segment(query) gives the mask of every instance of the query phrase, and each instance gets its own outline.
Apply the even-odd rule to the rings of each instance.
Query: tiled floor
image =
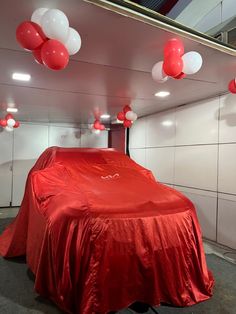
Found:
[[[236,264],[236,251],[230,248],[228,248],[224,246],[217,243],[217,244],[213,242],[208,240],[204,240],[204,249],[206,254],[214,254],[226,260],[235,264]]]
[[[19,207],[13,207],[11,208],[0,208],[0,219],[11,218],[16,216],[19,210]]]

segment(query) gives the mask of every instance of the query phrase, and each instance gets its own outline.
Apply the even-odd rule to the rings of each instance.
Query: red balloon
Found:
[[[231,93],[236,94],[236,84],[235,79],[233,79],[229,82],[228,87],[228,89]]]
[[[40,64],[43,64],[43,61],[41,55],[41,48],[43,47],[39,47],[39,48],[33,51],[33,55],[35,59],[36,62]]]
[[[184,47],[182,41],[176,38],[171,38],[173,39],[168,40],[165,46],[164,47],[164,59],[171,53],[176,53],[180,56],[182,56],[184,53]]]
[[[132,125],[132,121],[130,120],[126,120],[128,119],[124,120],[123,124],[125,128],[130,128]]]
[[[10,114],[8,114],[5,116],[5,120],[14,119],[12,114],[8,113]]]
[[[100,130],[105,130],[105,125],[103,124],[100,125]]]
[[[100,130],[101,124],[99,120],[95,120],[94,125],[93,124],[94,129]]]
[[[40,26],[37,24],[33,22],[29,21],[24,21],[17,27],[16,34],[16,38],[18,42],[24,49],[31,50],[31,51],[36,49],[45,42],[46,38]]]
[[[117,119],[121,121],[124,121],[125,117],[125,113],[123,112],[119,112],[117,115]]]
[[[127,106],[124,106],[123,111],[124,113],[128,113],[127,112],[132,110],[130,106],[129,105],[125,105]]]
[[[0,119],[0,126],[5,127],[7,126],[7,120],[5,119]]]
[[[67,65],[69,61],[69,55],[67,50],[64,45],[60,42],[56,40],[52,39],[50,39],[44,43],[41,49],[41,57],[44,65],[51,69],[56,70],[60,70],[64,69]]]
[[[179,76],[182,71],[183,67],[183,61],[181,57],[176,53],[170,53],[165,59],[163,65],[163,71],[164,71],[166,75],[173,77]]]
[[[20,126],[20,122],[18,121],[16,121],[14,126],[12,127],[14,128],[18,128]]]
[[[173,78],[179,80],[185,78],[186,76],[186,74],[182,72],[180,74]]]

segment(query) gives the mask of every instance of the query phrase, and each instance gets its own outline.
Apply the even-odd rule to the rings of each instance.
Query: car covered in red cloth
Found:
[[[176,306],[189,306],[208,299],[212,295],[213,277],[207,269],[199,224],[193,204],[179,192],[156,181],[150,171],[138,165],[128,157],[111,149],[87,149],[50,147],[42,154],[28,175],[24,198],[18,216],[7,228],[0,237],[0,254],[5,257],[25,255],[29,267],[35,275],[35,289],[41,295],[52,300],[66,313],[101,314],[121,309],[136,301],[140,301],[152,305],[158,305],[162,302]]]

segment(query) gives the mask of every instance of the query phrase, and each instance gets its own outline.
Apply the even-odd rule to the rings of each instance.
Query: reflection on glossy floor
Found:
[[[10,207],[8,208],[0,208],[0,219],[9,218],[11,218],[16,216],[19,210],[19,208],[18,207],[14,207],[10,208]]]

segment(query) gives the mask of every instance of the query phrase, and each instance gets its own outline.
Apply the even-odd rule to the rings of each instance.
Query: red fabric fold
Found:
[[[102,314],[125,307],[137,300],[156,305],[163,302],[178,306],[188,306],[206,300],[212,295],[213,277],[207,268],[202,243],[201,232],[193,204],[180,193],[155,181],[150,171],[141,167],[124,155],[113,150],[83,149],[69,149],[53,147],[48,149],[42,154],[29,174],[24,197],[18,216],[0,237],[0,255],[7,257],[12,257],[26,254],[28,265],[35,275],[35,288],[38,293],[52,300],[66,313]]]

